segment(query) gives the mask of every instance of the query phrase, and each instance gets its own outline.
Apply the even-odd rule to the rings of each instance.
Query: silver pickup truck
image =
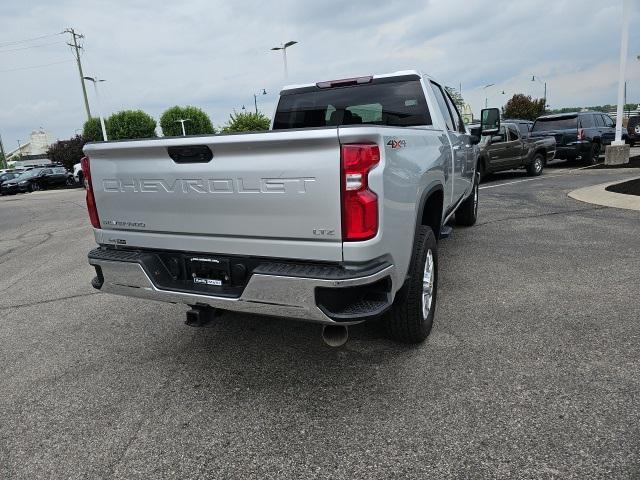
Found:
[[[178,137],[86,144],[82,170],[86,180],[88,209],[98,247],[89,253],[89,262],[97,270],[92,285],[103,292],[190,305],[186,323],[201,325],[223,310],[290,317],[324,324],[323,337],[329,345],[341,345],[347,338],[347,326],[383,315],[391,338],[404,342],[422,342],[431,330],[435,310],[438,278],[437,241],[454,215],[457,224],[469,226],[476,222],[478,198],[478,138],[470,135],[446,90],[432,79],[413,70],[396,73],[285,87],[281,92],[270,132]],[[483,134],[498,131],[500,118],[497,109],[483,110]]]

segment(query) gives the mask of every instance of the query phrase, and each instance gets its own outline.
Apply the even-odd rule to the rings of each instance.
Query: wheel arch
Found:
[[[424,225],[431,227],[437,240],[439,238],[444,212],[444,188],[442,184],[438,184],[430,186],[424,191],[421,197],[417,214],[415,229],[417,231],[418,226]]]

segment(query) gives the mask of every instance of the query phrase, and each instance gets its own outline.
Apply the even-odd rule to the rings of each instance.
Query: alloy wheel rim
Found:
[[[422,309],[423,319],[427,319],[432,305],[433,297],[434,268],[434,266],[432,250],[428,249],[426,259],[423,275]]]
[[[535,166],[536,172],[540,172],[542,169],[542,161],[538,158],[536,161]]]

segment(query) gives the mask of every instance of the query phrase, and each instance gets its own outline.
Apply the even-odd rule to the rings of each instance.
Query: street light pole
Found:
[[[286,53],[286,49],[291,46],[299,42],[295,41],[288,41],[280,46],[271,48],[272,51],[282,50],[283,55],[284,73],[285,79],[288,79],[288,70]]]
[[[190,121],[192,120],[190,119],[180,119],[176,120],[176,123],[181,123],[182,131],[183,136],[186,136],[185,123],[185,122]]]
[[[260,95],[267,95],[266,89],[263,89],[263,92],[260,94],[253,93],[254,99],[255,113],[258,114],[257,101],[257,96]]]
[[[539,83],[543,83],[544,87],[544,98],[543,96],[544,102],[544,108],[546,111],[547,105],[547,83],[545,79],[544,83],[540,78],[539,76],[532,75],[532,77],[531,81],[538,81]]]
[[[106,81],[97,77],[93,77],[85,76],[83,80],[88,80],[93,82],[95,94],[96,96],[96,100],[98,104],[99,115],[101,126],[104,141],[108,141],[107,133],[100,100],[97,83]]]
[[[628,43],[630,15],[630,0],[623,0],[622,24],[620,55],[618,87],[616,123],[615,132],[615,140],[612,145],[624,145],[622,138],[623,107],[624,97],[626,64],[628,49]]]
[[[484,86],[483,89],[485,92],[485,108],[488,108],[488,98],[487,94],[486,89],[495,85],[496,84],[492,83]]]

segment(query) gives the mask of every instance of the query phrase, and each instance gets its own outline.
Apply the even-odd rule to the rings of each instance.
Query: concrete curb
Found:
[[[640,211],[640,196],[616,193],[607,191],[604,189],[611,185],[627,181],[636,179],[640,177],[632,177],[627,179],[610,182],[574,190],[568,193],[568,196],[578,201],[605,206]]]

